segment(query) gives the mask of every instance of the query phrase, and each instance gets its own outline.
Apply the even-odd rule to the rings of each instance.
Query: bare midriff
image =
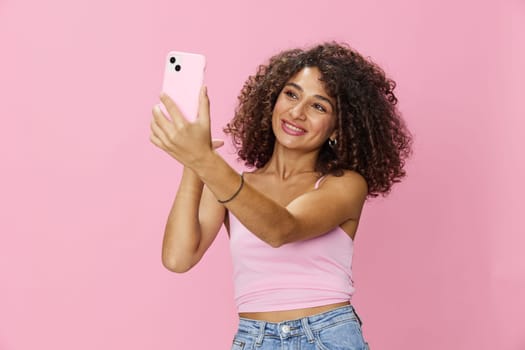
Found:
[[[332,304],[315,307],[291,310],[276,311],[262,312],[253,312],[239,313],[239,316],[242,318],[265,321],[268,322],[279,322],[298,319],[329,311],[346,305],[350,305],[350,302],[343,302],[339,303]]]

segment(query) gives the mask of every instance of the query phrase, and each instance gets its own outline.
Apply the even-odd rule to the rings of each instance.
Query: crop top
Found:
[[[238,312],[258,312],[287,310],[313,307],[342,302],[350,300],[354,291],[351,269],[353,252],[353,241],[344,230],[338,227],[320,236],[305,240],[289,243],[276,248],[261,240],[247,229],[233,214],[229,212],[230,234],[230,249],[232,257],[235,301]]]

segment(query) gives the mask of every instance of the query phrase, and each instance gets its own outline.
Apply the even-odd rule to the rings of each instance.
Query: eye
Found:
[[[298,96],[291,90],[286,90],[285,89],[284,94],[290,98],[295,99],[297,99]]]
[[[314,103],[313,106],[315,109],[321,112],[326,113],[327,111],[327,109],[322,105],[318,103]]]

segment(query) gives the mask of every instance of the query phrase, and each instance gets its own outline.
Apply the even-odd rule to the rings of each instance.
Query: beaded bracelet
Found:
[[[244,183],[244,176],[243,178],[244,173],[241,173],[240,175],[241,181],[240,185],[236,192],[229,198],[225,200],[218,200],[219,203],[224,204],[229,202],[233,200],[240,192],[243,187]]]

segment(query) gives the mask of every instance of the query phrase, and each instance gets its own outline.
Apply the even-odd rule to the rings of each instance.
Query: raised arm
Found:
[[[202,257],[217,235],[224,220],[226,209],[216,201],[214,196],[194,172],[190,168],[185,167],[175,199],[169,214],[164,234],[162,249],[162,263],[168,269],[175,272],[185,272],[192,268]],[[166,129],[162,127],[163,123],[170,123],[162,114],[156,105],[153,112],[154,118],[151,123],[151,129],[152,133],[150,137],[151,142],[160,148],[170,153],[170,144]],[[219,140],[213,142],[209,139],[207,147],[211,150],[222,146],[223,142]]]
[[[272,200],[246,183],[235,198],[225,205],[251,232],[273,247],[278,247],[284,244],[321,235],[333,228],[349,220],[358,221],[367,195],[367,187],[366,182],[362,176],[354,172],[349,171],[340,177],[329,176],[319,190],[308,192],[295,199],[285,207]],[[211,154],[207,160],[195,167],[195,171],[218,199],[227,199],[238,190],[240,183],[240,176],[221,158],[215,154]]]

